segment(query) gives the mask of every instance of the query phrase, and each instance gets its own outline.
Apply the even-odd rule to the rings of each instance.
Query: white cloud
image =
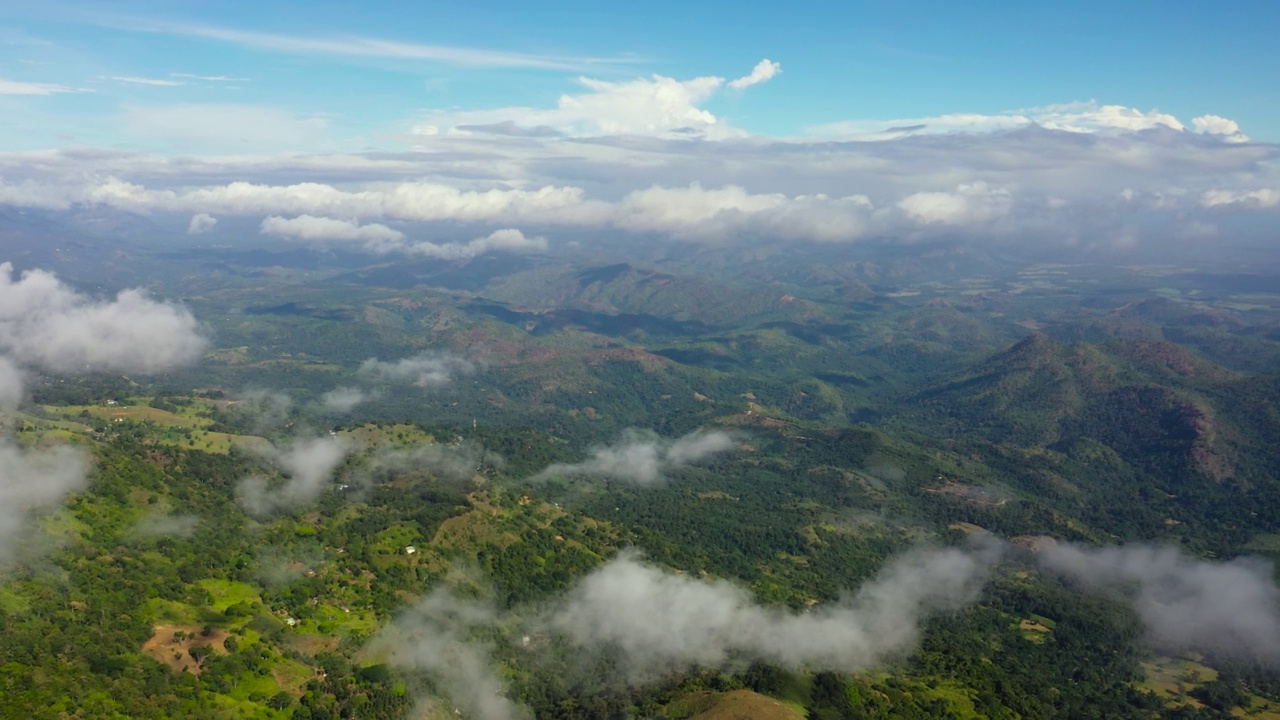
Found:
[[[123,290],[112,301],[94,301],[67,288],[52,274],[38,270],[26,272],[15,282],[11,263],[0,263],[0,352],[19,362],[57,371],[106,370],[126,372],[154,372],[196,360],[207,344],[198,332],[195,319],[184,308],[151,300],[138,290]]]
[[[374,398],[375,394],[367,392],[358,388],[348,387],[339,387],[325,393],[321,398],[321,404],[325,410],[337,413],[348,413],[358,405]]]
[[[0,154],[0,203],[51,209],[100,206],[148,214],[180,213],[251,218],[332,218],[358,228],[380,225],[406,235],[398,240],[346,241],[372,252],[401,252],[417,242],[424,253],[465,258],[470,242],[502,228],[550,238],[565,229],[613,230],[709,242],[847,242],[869,237],[921,237],[981,227],[990,242],[1069,243],[1082,248],[1123,236],[1142,244],[1174,235],[1154,228],[1172,213],[1185,212],[1185,222],[1221,221],[1221,214],[1269,205],[1272,189],[1280,187],[1273,143],[1231,141],[1232,135],[1176,130],[1161,115],[1083,102],[993,115],[958,115],[921,119],[918,127],[896,126],[911,119],[862,124],[868,135],[773,140],[722,134],[675,132],[606,137],[593,119],[571,133],[576,114],[566,115],[555,104],[523,116],[503,110],[438,114],[428,119],[440,132],[404,139],[415,151],[358,155],[251,155],[171,157],[82,149]],[[1197,129],[1231,130],[1230,121],[1200,118]],[[606,83],[610,97],[628,83]],[[1127,187],[1138,201],[1116,201]],[[1092,132],[1051,130],[1038,122]],[[645,92],[655,91],[654,81],[644,78]]]
[[[533,68],[567,70],[593,65],[625,62],[617,59],[543,55],[476,49],[452,46],[421,44],[358,36],[314,37],[248,31],[204,25],[191,25],[171,23],[140,23],[133,29],[212,39],[252,48],[285,53],[384,58],[437,62],[466,67],[491,68]]]
[[[251,78],[220,75],[203,75],[187,73],[169,73],[170,77],[180,78],[210,82],[221,83],[244,82],[250,82]]]
[[[460,375],[470,374],[475,371],[475,365],[462,357],[447,352],[426,352],[393,363],[370,358],[363,363],[358,370],[358,374],[374,381],[385,382],[408,382],[421,387],[428,387],[448,383]]]
[[[579,463],[569,464],[561,463],[553,464],[537,474],[533,479],[540,480],[557,477],[584,476],[605,477],[641,485],[651,485],[661,481],[670,470],[698,462],[716,454],[733,449],[735,445],[733,438],[725,432],[699,430],[672,441],[634,429],[625,431],[616,444],[594,448],[591,457]]]
[[[843,135],[875,140],[896,139],[907,135],[967,132],[989,132],[1037,125],[1047,129],[1078,133],[1129,132],[1159,128],[1185,131],[1185,126],[1174,116],[1157,110],[1143,111],[1120,105],[1100,105],[1094,101],[1043,106],[994,114],[958,113],[929,117],[905,118],[886,120],[863,120],[843,121],[814,127],[809,130],[818,135]]]
[[[1030,112],[1033,121],[1049,129],[1058,129],[1075,132],[1093,132],[1103,129],[1116,129],[1128,131],[1146,130],[1163,127],[1175,130],[1185,130],[1184,125],[1173,116],[1156,110],[1143,111],[1119,105],[1099,105],[1093,101],[1085,103],[1074,103],[1043,107]]]
[[[529,252],[546,250],[547,244],[546,239],[539,237],[528,238],[518,229],[505,228],[497,230],[484,237],[474,239],[466,243],[451,243],[439,244],[428,242],[407,243],[400,246],[393,246],[384,250],[395,249],[411,254],[450,260],[469,259],[491,251],[499,250],[510,252]]]
[[[1280,589],[1276,586],[1272,564],[1259,558],[1240,558],[1227,562],[1211,562],[1187,556],[1175,549],[1140,546],[1089,548],[1071,545],[1050,545],[1041,552],[1040,560],[1046,568],[1073,579],[1088,589],[1118,591],[1128,596],[1147,633],[1148,640],[1160,651],[1175,653],[1210,652],[1280,667]]]
[[[323,492],[334,471],[353,449],[350,441],[342,436],[299,440],[284,449],[274,448],[266,455],[286,477],[285,483],[274,486],[264,477],[250,477],[242,481],[237,488],[237,495],[247,511],[260,518],[278,512],[303,506],[316,500]]]
[[[185,84],[184,82],[175,80],[161,79],[133,76],[112,76],[108,79],[121,83],[165,87],[181,86]]]
[[[398,241],[404,238],[403,233],[381,224],[360,225],[351,221],[308,215],[302,215],[291,219],[275,216],[265,217],[260,226],[261,233],[312,241],[357,241],[369,243],[381,243]]]
[[[1268,188],[1246,191],[1218,190],[1207,191],[1202,194],[1200,202],[1205,207],[1216,207],[1237,205],[1252,208],[1270,208],[1280,206],[1280,190]]]
[[[743,132],[732,127],[702,106],[726,85],[724,77],[706,76],[683,80],[655,74],[649,77],[625,81],[610,81],[581,77],[576,81],[586,92],[562,95],[553,109],[514,107],[472,111],[435,111],[414,130],[430,136],[439,133],[441,128],[450,128],[452,132],[467,132],[462,128],[493,127],[535,128],[539,137],[560,133],[579,136],[618,136],[633,135],[682,137],[695,136],[716,139],[745,136]],[[740,89],[767,80],[781,70],[778,64],[764,60],[748,75],[733,81],[732,87]]]
[[[782,193],[753,194],[734,184],[707,190],[695,184],[688,187],[655,187],[630,193],[609,212],[611,224],[626,230],[645,232],[665,232],[677,237],[724,239],[735,233],[748,232],[760,236],[827,241],[849,240],[863,237],[868,231],[873,206],[868,198],[862,195],[834,198],[823,195],[789,197]]]
[[[971,551],[956,549],[920,550],[895,558],[873,579],[844,601],[798,613],[759,604],[746,589],[725,581],[707,582],[692,576],[668,573],[626,554],[593,571],[561,601],[549,624],[585,652],[615,649],[625,671],[637,679],[669,674],[692,666],[725,667],[733,660],[760,660],[793,669],[863,670],[910,652],[919,637],[919,624],[925,617],[959,608],[975,600],[999,554],[997,546]]]
[[[926,224],[966,225],[1000,218],[1009,212],[1011,205],[1011,195],[1007,190],[990,188],[984,182],[960,185],[954,192],[924,192],[912,194],[899,202],[898,206],[916,221]]]
[[[367,652],[375,657],[383,656],[402,669],[426,674],[458,710],[457,714],[484,720],[528,720],[532,716],[526,709],[507,698],[504,683],[492,667],[492,650],[488,645],[471,637],[474,628],[492,626],[499,617],[491,606],[457,597],[446,588],[437,588],[408,611],[403,613],[371,640]]]
[[[188,226],[187,234],[204,234],[212,231],[218,222],[216,218],[206,213],[197,213],[192,216]]]
[[[43,450],[31,450],[20,447],[8,438],[0,437],[0,564],[11,558],[25,532],[25,525],[31,513],[55,507],[66,494],[86,486],[89,467],[86,456],[72,447],[61,446]]]
[[[1209,114],[1193,118],[1192,123],[1196,131],[1205,134],[1221,136],[1229,142],[1246,142],[1250,139],[1241,132],[1236,122],[1220,116]]]
[[[0,412],[11,411],[15,409],[23,399],[25,376],[20,367],[4,356],[0,355]]]
[[[781,64],[767,59],[762,59],[752,70],[748,75],[736,79],[728,83],[728,87],[735,89],[744,89],[751,86],[768,81],[781,72]]]
[[[78,92],[82,91],[64,85],[44,83],[16,81],[0,78],[0,95],[30,95],[39,96]]]

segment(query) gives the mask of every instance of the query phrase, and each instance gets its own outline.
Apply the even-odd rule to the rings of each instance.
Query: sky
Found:
[[[0,203],[45,209],[105,205],[134,212],[190,214],[192,234],[216,233],[219,216],[253,217],[266,237],[361,244],[374,252],[417,252],[443,258],[490,250],[539,251],[559,228],[600,228],[705,240],[749,233],[792,241],[830,242],[961,230],[995,236],[1050,235],[1067,244],[1116,247],[1176,235],[1188,242],[1263,227],[1280,201],[1275,159],[1280,138],[1279,4],[1250,0],[1221,4],[1142,0],[1059,4],[1010,2],[807,2],[788,7],[738,3],[400,2],[125,0],[109,3],[55,0],[0,4]],[[448,237],[419,223],[469,223]]]

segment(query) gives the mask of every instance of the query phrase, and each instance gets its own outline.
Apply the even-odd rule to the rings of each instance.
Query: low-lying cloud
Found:
[[[459,376],[473,373],[476,369],[473,363],[459,356],[445,352],[425,352],[418,355],[393,362],[382,361],[375,358],[367,359],[358,370],[358,375],[375,382],[394,383],[409,383],[422,387],[428,387],[447,384]]]
[[[424,674],[433,681],[437,689],[467,716],[488,720],[517,720],[531,717],[528,710],[506,698],[504,684],[493,669],[491,646],[472,637],[476,629],[493,626],[499,620],[496,611],[487,604],[458,597],[443,587],[434,591],[376,636],[369,645],[371,655],[386,657],[389,662],[403,669]]]
[[[529,646],[530,637],[549,653],[567,648],[590,667],[592,658],[606,658],[627,682],[643,682],[698,666],[725,670],[758,660],[797,670],[859,671],[893,661],[911,652],[918,641],[922,621],[935,614],[954,611],[976,601],[1001,552],[999,543],[962,549],[916,549],[893,560],[871,581],[841,601],[801,612],[758,603],[747,589],[727,580],[705,580],[652,566],[634,554],[622,554],[590,573],[564,595],[524,623],[514,616],[500,616],[488,602],[462,599],[446,589],[437,589],[372,640],[369,651],[407,670],[425,675],[437,690],[465,713],[486,720],[509,720],[528,716],[528,710],[510,701],[495,666],[494,645],[482,639],[503,632],[524,633],[517,662],[538,662],[540,651]]]
[[[377,393],[366,391],[359,388],[342,386],[329,391],[323,394],[320,399],[321,406],[325,411],[342,414],[350,412],[357,406],[372,399],[376,399]]]
[[[190,312],[178,306],[151,300],[141,290],[124,290],[111,301],[95,301],[68,288],[51,273],[32,269],[14,281],[12,264],[0,262],[0,352],[19,363],[62,372],[92,371],[155,372],[192,361],[200,356],[207,344]]]
[[[267,458],[280,469],[286,480],[281,484],[273,484],[265,477],[255,476],[244,479],[237,488],[237,494],[242,505],[252,516],[263,517],[304,506],[319,498],[336,468],[354,450],[351,441],[341,436],[327,436],[295,441],[285,448],[275,448],[266,454]]]
[[[456,480],[470,479],[483,461],[500,462],[498,457],[471,443],[464,442],[457,444],[422,443],[408,447],[382,446],[370,455],[366,464],[359,469],[357,477],[363,481],[379,482],[407,473],[426,473]]]
[[[61,446],[48,449],[25,449],[8,438],[0,438],[0,564],[12,558],[23,535],[25,524],[33,513],[53,508],[69,493],[85,487],[90,466],[87,458],[81,451],[69,446]]]
[[[699,462],[713,455],[733,449],[736,444],[732,436],[724,431],[699,430],[674,440],[664,439],[653,433],[630,429],[625,431],[617,443],[593,449],[591,457],[579,463],[559,463],[551,465],[536,475],[533,480],[542,480],[555,477],[584,476],[603,477],[641,485],[651,485],[661,481],[666,473],[673,469]]]
[[[16,364],[0,355],[0,412],[14,410],[22,401],[24,393],[25,374]]]
[[[745,588],[726,581],[708,581],[652,567],[633,555],[624,555],[596,570],[566,596],[550,620],[550,626],[584,651],[617,649],[632,676],[650,677],[691,666],[724,667],[732,660],[761,661],[795,669],[863,670],[909,652],[918,641],[920,622],[932,614],[956,610],[976,600],[1000,552],[996,544],[976,549],[913,550],[890,562],[874,579],[842,601],[800,613],[758,603]]]
[[[188,234],[194,235],[205,234],[212,231],[217,226],[218,219],[206,213],[196,213],[191,218],[188,225]]]
[[[1143,624],[1149,643],[1158,650],[1174,653],[1195,652],[1245,659],[1273,666],[1280,664],[1280,589],[1276,586],[1271,563],[1258,558],[1242,558],[1226,562],[1212,562],[1189,557],[1176,549],[1140,545],[1091,549],[1073,545],[1048,545],[1039,556],[1044,568],[1070,579],[1089,590],[1121,593],[1131,602]]]

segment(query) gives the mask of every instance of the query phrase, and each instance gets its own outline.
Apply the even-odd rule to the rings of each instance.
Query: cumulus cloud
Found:
[[[449,260],[469,259],[491,251],[522,252],[533,252],[545,250],[548,246],[544,237],[527,237],[518,229],[507,228],[497,230],[484,237],[474,239],[466,243],[446,243],[440,244],[428,242],[407,243],[400,248],[406,253]]]
[[[337,413],[348,413],[357,406],[376,397],[375,393],[367,392],[359,388],[349,387],[339,387],[325,393],[321,398],[321,405],[327,411]]]
[[[964,225],[992,220],[1007,215],[1011,206],[1011,195],[1007,190],[991,188],[983,182],[960,185],[955,191],[915,193],[901,200],[897,205],[912,218],[924,224]]]
[[[185,308],[152,300],[139,290],[124,290],[112,301],[95,301],[68,288],[50,273],[38,270],[28,271],[15,281],[11,263],[0,263],[0,352],[18,362],[56,371],[72,372],[84,370],[155,372],[195,360],[204,350],[207,341],[199,334],[195,320]]]
[[[597,476],[643,485],[651,485],[662,480],[665,472],[701,461],[711,456],[734,448],[736,443],[730,434],[720,431],[699,430],[672,441],[661,438],[653,433],[631,429],[625,432],[616,444],[594,448],[591,457],[579,463],[569,464],[561,463],[553,464],[536,475],[533,479],[540,480],[555,477],[580,476]]]
[[[1229,142],[1246,142],[1250,139],[1243,134],[1235,121],[1216,115],[1208,114],[1193,118],[1192,124],[1196,132],[1212,135],[1221,136]]]
[[[278,512],[300,507],[315,501],[323,492],[334,471],[353,449],[351,442],[343,437],[328,436],[295,441],[286,448],[272,448],[265,456],[278,467],[286,480],[281,484],[271,484],[267,478],[256,476],[244,479],[237,488],[237,494],[246,511],[257,517],[264,517]]]
[[[460,375],[470,374],[475,371],[475,365],[462,357],[450,353],[440,352],[425,352],[418,355],[393,362],[381,361],[375,358],[370,358],[363,363],[358,370],[359,375],[376,382],[397,383],[407,382],[422,387],[426,387],[447,384]]]
[[[32,514],[56,506],[66,494],[81,489],[86,485],[89,464],[83,453],[71,447],[63,446],[42,450],[22,448],[8,438],[0,438],[0,563],[11,559],[24,533],[24,526]]]
[[[461,598],[441,587],[428,595],[411,610],[397,617],[390,626],[374,637],[367,649],[370,654],[386,658],[397,667],[426,675],[449,700],[467,716],[488,720],[516,720],[532,717],[528,710],[506,698],[505,685],[493,669],[491,646],[473,637],[475,630],[492,626],[498,617],[494,609],[486,604]]]
[[[1200,200],[1202,206],[1210,208],[1224,206],[1239,206],[1251,208],[1269,208],[1280,206],[1280,190],[1268,188],[1246,191],[1220,190],[1211,190],[1203,193]]]
[[[1088,589],[1121,592],[1128,598],[1143,623],[1149,642],[1159,650],[1172,653],[1197,652],[1240,658],[1275,666],[1280,663],[1280,595],[1270,563],[1259,558],[1242,558],[1227,562],[1212,562],[1192,558],[1173,548],[1142,546],[1087,548],[1070,545],[1048,545],[1039,556],[1044,568],[1071,579]]]
[[[126,290],[110,301],[96,301],[67,288],[52,274],[38,270],[26,272],[15,281],[11,263],[0,263],[0,410],[14,409],[23,396],[23,365],[58,371],[104,370],[154,372],[196,359],[203,350],[206,341],[197,332],[195,320],[185,309],[148,299],[140,291]],[[15,536],[28,513],[56,504],[66,493],[84,486],[89,464],[80,452],[66,447],[38,451],[22,449],[7,439],[0,439],[0,557],[9,553]]]
[[[206,213],[197,213],[192,216],[188,226],[187,234],[204,234],[212,231],[218,222],[216,218]]]
[[[278,216],[269,216],[262,221],[260,228],[261,233],[312,241],[359,241],[367,243],[383,243],[399,241],[404,237],[403,233],[381,224],[360,225],[355,222],[305,214],[291,219]]]
[[[571,93],[553,107],[434,114],[405,124],[431,125],[435,133],[403,138],[415,152],[335,155],[237,155],[172,158],[82,149],[37,153],[0,153],[0,203],[57,210],[101,206],[142,213],[297,219],[304,215],[344,223],[343,236],[383,232],[378,240],[342,240],[371,252],[403,252],[417,241],[425,254],[466,257],[468,238],[482,238],[500,227],[548,236],[563,230],[611,230],[711,242],[845,242],[863,239],[967,234],[984,242],[1053,244],[1078,248],[1160,240],[1162,253],[1179,242],[1169,228],[1195,222],[1223,223],[1223,215],[1268,205],[1277,181],[1275,144],[1237,141],[1231,120],[1208,115],[1186,122],[1157,111],[1087,102],[995,113],[845,123],[814,137],[744,137],[708,110],[708,102],[684,103],[695,119],[652,121],[663,132],[640,132],[644,119],[625,110],[620,125],[572,119],[619,96],[661,95],[658,105],[723,92],[724,82],[666,79],[681,87],[669,98],[662,82],[643,77],[635,87],[620,81]],[[1139,217],[1136,204],[1115,202],[1125,188],[1161,201]],[[1256,222],[1234,224],[1230,238],[1261,231]]]
[[[621,652],[624,663],[633,676],[655,676],[691,666],[723,667],[732,660],[760,660],[790,668],[855,671],[878,665],[910,651],[918,640],[920,620],[934,614],[956,610],[976,600],[1000,551],[993,545],[975,549],[914,550],[890,562],[874,579],[840,602],[800,613],[759,604],[746,589],[726,581],[709,581],[664,571],[625,553],[592,573],[566,595],[548,624],[583,650],[613,649]]]
[[[685,80],[655,74],[649,77],[623,81],[610,81],[581,77],[577,81],[584,91],[560,96],[555,108],[514,107],[475,111],[438,111],[429,115],[421,126],[437,133],[441,127],[473,132],[480,128],[538,128],[540,136],[564,135],[592,136],[643,135],[649,136],[694,135],[710,138],[739,137],[745,135],[702,106],[727,84],[724,78],[713,76],[697,77]],[[766,81],[780,72],[780,65],[766,59],[757,64],[749,74],[728,83],[729,88],[742,89]]]
[[[780,193],[751,193],[739,186],[729,185],[719,188],[704,188],[697,183],[686,187],[654,187],[629,193],[611,212],[611,223],[622,229],[637,232],[663,232],[679,238],[724,239],[740,233],[789,239],[806,239],[820,241],[846,241],[865,237],[872,228],[874,207],[867,196],[830,197],[822,194],[810,196],[790,196]]]
[[[771,61],[766,58],[761,60],[748,75],[736,79],[728,83],[728,87],[735,89],[744,89],[751,86],[768,81],[781,72],[781,63]]]

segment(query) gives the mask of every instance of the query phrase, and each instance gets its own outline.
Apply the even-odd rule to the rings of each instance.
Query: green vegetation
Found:
[[[487,263],[280,269],[280,283],[265,284],[233,253],[222,259],[243,273],[199,274],[180,290],[217,342],[200,365],[159,378],[41,377],[11,427],[27,447],[73,442],[94,458],[91,482],[31,525],[32,549],[0,567],[0,718],[400,718],[441,689],[371,650],[373,638],[417,599],[444,585],[488,600],[498,613],[531,614],[623,549],[634,548],[664,568],[736,581],[762,602],[795,610],[836,600],[869,578],[896,552],[923,542],[947,546],[987,532],[1031,547],[1042,536],[1093,543],[1136,540],[1172,543],[1205,558],[1280,551],[1280,295],[1192,293],[1200,279],[1099,268],[1033,266],[955,253],[946,271],[905,252],[876,261],[794,257],[691,276],[676,261],[654,265],[536,260],[529,268]],[[1147,650],[1130,606],[1112,597],[1086,596],[1039,572],[1030,552],[1014,551],[974,606],[930,620],[914,653],[857,675],[746,662],[624,683],[606,656],[592,674],[498,622],[483,635],[511,697],[541,718],[1113,718],[1266,716],[1280,708],[1280,677],[1228,657],[1164,657]],[[579,462],[632,426],[673,438],[705,426],[734,433],[736,449],[666,470],[662,482],[644,487],[599,475],[529,480],[550,464]],[[250,475],[285,482],[269,449],[332,432],[352,449],[313,499],[273,514],[249,515],[237,488]],[[359,372],[368,357],[393,361],[426,351],[463,354],[476,366],[435,384],[398,383]],[[324,393],[343,386],[360,388],[366,400],[345,414],[323,405]],[[388,452],[424,450],[410,462],[387,462]],[[253,389],[288,394],[286,404]]]

